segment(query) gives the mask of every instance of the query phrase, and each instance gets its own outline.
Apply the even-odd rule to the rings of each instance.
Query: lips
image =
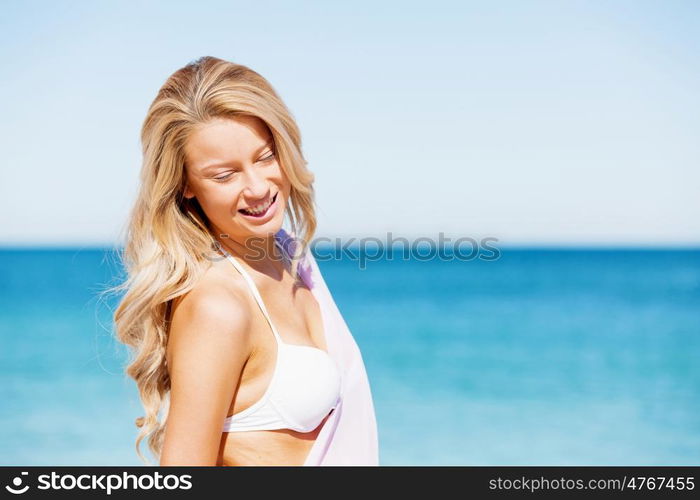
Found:
[[[258,213],[254,213],[250,211],[247,209],[240,209],[237,211],[249,217],[261,217],[265,216],[270,209],[274,204],[276,200],[278,193],[276,193],[269,202],[269,203],[265,211]]]

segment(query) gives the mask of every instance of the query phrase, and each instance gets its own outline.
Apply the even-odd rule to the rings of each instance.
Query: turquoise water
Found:
[[[379,426],[381,464],[431,465],[700,465],[700,250],[561,250],[505,249],[495,261],[371,261],[363,271],[354,260],[319,262],[324,276],[363,353],[373,391]],[[110,319],[116,300],[99,301],[96,293],[114,280],[119,268],[112,254],[100,249],[77,248],[52,250],[0,249],[0,465],[137,465],[134,419],[142,414],[134,385],[120,370],[127,357],[123,347],[111,340]]]

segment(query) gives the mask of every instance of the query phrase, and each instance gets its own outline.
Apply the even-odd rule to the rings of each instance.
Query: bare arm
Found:
[[[166,423],[160,465],[216,465],[222,436],[222,426],[230,405],[244,365],[251,352],[249,333],[250,315],[245,303],[219,285],[190,291],[177,306],[173,313],[168,344],[168,361],[171,381],[170,406]]]

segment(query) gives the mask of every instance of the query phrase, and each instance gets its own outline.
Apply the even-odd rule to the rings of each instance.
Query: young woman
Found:
[[[142,129],[143,162],[139,194],[130,216],[123,259],[128,279],[118,288],[126,291],[114,315],[118,339],[133,348],[134,357],[126,371],[136,382],[146,415],[138,419],[137,454],[144,437],[161,465],[378,465],[376,421],[370,388],[361,354],[329,291],[308,246],[315,231],[313,175],[305,166],[298,127],[281,99],[266,79],[247,67],[212,57],[202,57],[170,75],[151,105]],[[287,215],[292,232],[282,228]]]

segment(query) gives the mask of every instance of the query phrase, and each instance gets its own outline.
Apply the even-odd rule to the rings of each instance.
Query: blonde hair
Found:
[[[114,320],[117,339],[131,348],[132,357],[125,372],[135,380],[146,415],[135,420],[140,431],[136,439],[136,452],[143,462],[147,462],[141,451],[141,441],[147,437],[150,450],[160,460],[167,407],[164,403],[169,398],[170,380],[165,356],[172,300],[190,291],[216,256],[217,241],[212,237],[210,223],[197,200],[183,197],[186,181],[184,147],[193,128],[215,118],[245,115],[257,117],[265,122],[273,137],[275,151],[281,168],[291,184],[290,198],[285,213],[290,222],[295,247],[307,249],[316,228],[314,206],[313,175],[307,168],[301,149],[300,132],[290,112],[268,81],[248,67],[205,55],[170,75],[149,108],[141,130],[143,157],[139,191],[126,224],[126,239],[120,259],[126,272],[126,279],[108,292],[126,291],[114,313]],[[304,250],[292,254],[292,275],[300,279],[298,265]],[[165,405],[163,421],[158,416]]]

